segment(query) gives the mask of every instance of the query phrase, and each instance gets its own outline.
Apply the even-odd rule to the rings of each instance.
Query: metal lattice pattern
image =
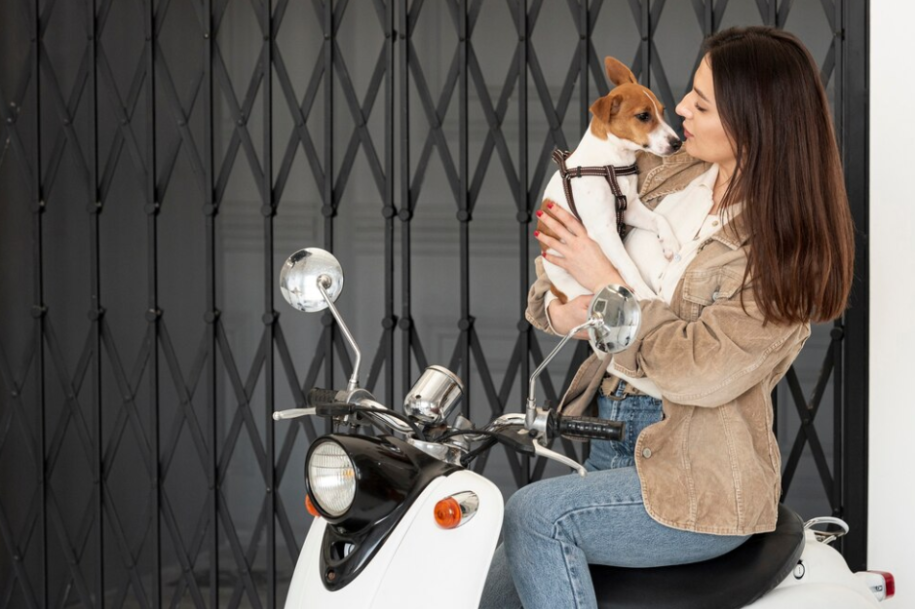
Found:
[[[319,193],[323,246],[333,250],[338,215],[359,158],[382,205],[384,289],[381,340],[368,358],[367,388],[383,385],[385,402],[395,405],[395,378],[406,388],[427,362],[423,327],[413,308],[412,221],[429,205],[431,165],[440,165],[458,223],[460,308],[449,365],[466,383],[465,415],[473,401],[493,416],[518,407],[526,396],[525,381],[548,349],[523,317],[530,276],[530,223],[556,147],[567,149],[588,123],[588,105],[608,90],[596,42],[610,12],[639,32],[630,63],[635,74],[659,93],[673,124],[680,124],[673,110],[680,96],[665,72],[656,31],[673,3],[662,0],[567,1],[559,12],[542,0],[506,0],[499,5],[510,14],[511,58],[503,81],[491,82],[474,33],[494,4],[480,0],[444,0],[444,26],[457,42],[439,49],[448,60],[434,93],[418,30],[431,5],[420,0],[373,0],[360,8],[345,0],[313,0],[304,6],[320,29],[312,68],[301,87],[280,41],[289,12],[302,8],[289,0],[165,0],[10,1],[9,9],[23,54],[0,85],[0,169],[16,178],[22,196],[3,203],[30,211],[30,235],[18,244],[33,251],[32,285],[15,287],[29,299],[31,318],[9,322],[28,329],[28,340],[14,343],[0,335],[0,386],[6,395],[0,415],[0,460],[22,462],[35,481],[17,489],[23,509],[12,509],[8,492],[0,500],[0,530],[6,559],[0,566],[0,607],[123,606],[274,607],[282,602],[280,588],[304,538],[278,488],[299,483],[297,455],[318,433],[307,419],[277,438],[269,413],[280,408],[277,383],[300,405],[309,386],[334,386],[335,368],[349,374],[353,364],[329,314],[307,360],[298,361],[286,338],[291,326],[275,309],[275,227],[290,203],[288,186],[299,177],[298,152]],[[472,219],[492,171],[502,171],[514,204],[519,259],[517,332],[501,380],[491,370],[493,352],[484,353],[470,294]],[[844,400],[845,325],[836,323],[816,386],[808,399],[793,368],[785,380],[801,423],[785,465],[784,491],[790,490],[805,448],[809,447],[833,513],[844,514],[846,419],[851,406]],[[250,353],[234,349],[220,286],[220,215],[240,173],[254,186],[262,221],[262,327]],[[144,306],[125,313],[141,337],[131,342],[117,331],[105,306],[126,276],[108,274],[103,249],[113,230],[104,221],[125,207],[143,223],[145,278],[138,286]],[[57,223],[74,220],[74,206],[90,217],[78,247],[90,246],[83,290],[89,289],[88,323],[69,314],[81,304],[53,295],[52,262],[45,254]],[[167,296],[162,233],[170,218],[196,219],[201,259],[190,261],[204,281],[198,299]],[[840,137],[847,104],[861,100],[844,82],[845,7],[842,0],[821,0],[822,17],[835,35],[822,63],[822,82],[832,85]],[[561,83],[556,87],[534,37],[561,14],[578,38]],[[241,531],[230,473],[242,450],[251,455],[264,493],[245,502],[256,510],[250,530]],[[358,8],[366,9],[381,43],[361,49],[359,61],[370,67],[368,79],[354,79],[341,41]],[[835,453],[831,464],[814,424],[829,382],[833,385]],[[729,0],[693,0],[690,5],[703,35],[719,30]],[[240,81],[230,27],[239,22],[260,41]],[[754,0],[761,23],[784,27],[796,3],[790,0]],[[530,462],[506,451],[511,476],[518,487],[545,474],[545,462]],[[468,123],[471,103],[478,104],[486,126],[478,153],[472,154]],[[587,351],[583,344],[561,382],[566,385]],[[546,377],[542,385],[549,400],[557,400],[560,385]],[[543,139],[535,141],[528,127],[535,119],[547,125]],[[123,465],[129,459],[132,500],[125,499]],[[198,481],[200,498],[181,491],[184,480]],[[172,337],[189,338],[197,349],[187,354]],[[352,132],[337,127],[338,112],[352,120]],[[118,38],[125,12],[135,30]],[[275,115],[292,120],[288,131],[275,128]],[[505,125],[517,119],[517,140]],[[446,125],[458,123],[457,142]],[[188,306],[164,307],[168,299]],[[522,400],[511,399],[518,384]]]

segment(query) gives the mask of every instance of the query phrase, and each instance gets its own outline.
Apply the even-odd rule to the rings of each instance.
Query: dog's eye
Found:
[[[641,113],[636,115],[636,117],[639,121],[644,122],[648,122],[652,119],[650,113],[644,112],[646,113]]]

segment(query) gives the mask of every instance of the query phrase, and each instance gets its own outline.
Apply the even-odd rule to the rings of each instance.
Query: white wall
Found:
[[[913,184],[915,131],[911,108],[915,100],[915,74],[911,44],[912,26],[915,22],[915,4],[909,0],[871,0],[870,45],[870,418],[868,568],[893,572],[897,582],[897,597],[884,605],[901,609],[915,606],[915,456],[915,397],[912,392],[915,358],[915,199]]]

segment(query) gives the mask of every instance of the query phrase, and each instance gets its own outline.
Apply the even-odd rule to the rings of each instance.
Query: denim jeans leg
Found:
[[[481,599],[479,609],[522,609],[522,604],[515,587],[511,574],[504,544],[500,544],[495,551]]]
[[[733,550],[745,541],[747,537],[710,535],[674,529],[657,523],[647,513],[642,502],[640,482],[634,466],[594,472],[583,478],[576,475],[559,477],[531,484],[517,491],[507,502],[504,528],[504,551],[517,593],[525,609],[552,608],[596,609],[597,604],[588,564],[602,564],[637,568],[691,563],[709,559]],[[504,598],[508,597],[504,583],[487,582],[487,595],[500,590]],[[493,597],[487,596],[482,606],[496,606]],[[500,557],[499,570],[504,581],[504,566]]]

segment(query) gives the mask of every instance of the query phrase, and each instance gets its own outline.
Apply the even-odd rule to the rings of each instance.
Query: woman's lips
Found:
[[[689,131],[684,128],[684,134],[685,138],[692,138],[693,136]]]

